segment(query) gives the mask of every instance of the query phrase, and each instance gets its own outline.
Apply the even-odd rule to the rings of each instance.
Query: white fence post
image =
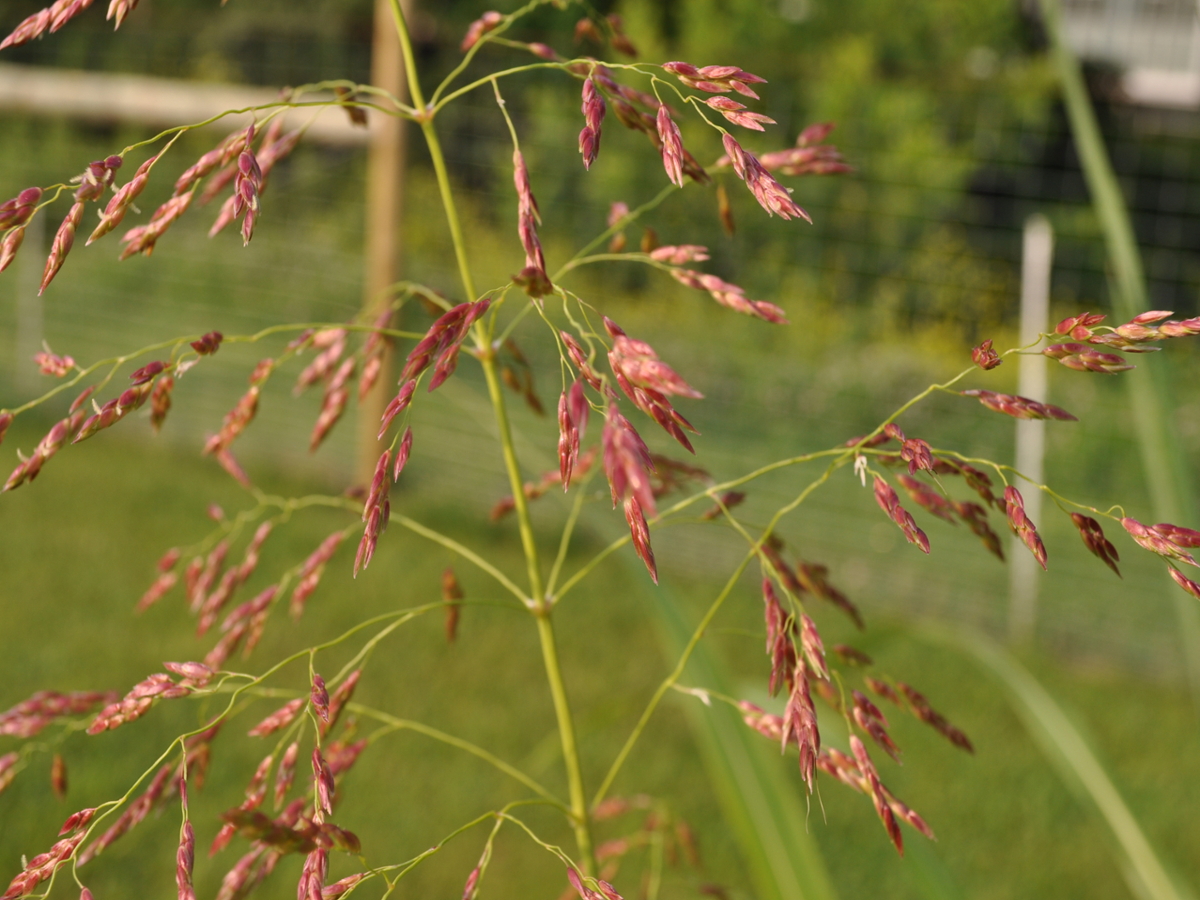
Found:
[[[1053,234],[1048,220],[1038,213],[1026,219],[1023,240],[1021,295],[1020,346],[1032,344],[1048,327],[1049,299],[1053,251]],[[1038,593],[1039,566],[1027,548],[1014,536],[1011,546],[1009,628],[1010,638],[1016,643],[1029,643],[1034,636]],[[1043,469],[1045,422],[1038,420],[1018,420],[1016,430],[1016,469],[1036,483],[1043,483]],[[1018,394],[1042,402],[1047,401],[1047,378],[1046,359],[1040,355],[1031,354],[1019,356]],[[1021,484],[1026,513],[1036,526],[1041,523],[1042,496],[1040,490]]]

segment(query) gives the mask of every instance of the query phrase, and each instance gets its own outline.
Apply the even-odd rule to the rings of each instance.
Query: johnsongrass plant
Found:
[[[955,394],[1017,419],[1073,420],[1059,407],[974,386],[1012,354],[1040,352],[1089,378],[1129,369],[1125,355],[1157,350],[1161,341],[1200,333],[1200,319],[1175,320],[1165,311],[1147,312],[1113,328],[1088,312],[1068,318],[1035,345],[998,352],[984,340],[958,374],[917,394],[868,433],[719,482],[697,465],[650,451],[640,432],[660,428],[691,455],[695,430],[676,406],[703,396],[653,348],[653,334],[631,335],[570,284],[576,269],[613,262],[644,264],[767,328],[787,327],[787,310],[702,270],[707,248],[685,243],[628,249],[624,231],[681,189],[716,192],[718,215],[731,227],[727,190],[740,180],[769,216],[810,220],[782,179],[849,172],[824,123],[809,126],[788,149],[752,154],[735,135],[775,124],[751,108],[763,79],[732,64],[617,63],[565,58],[545,43],[518,39],[538,0],[512,13],[487,12],[468,29],[461,64],[427,95],[398,0],[393,15],[412,103],[372,86],[333,81],[290,89],[195,162],[172,152],[180,136],[208,122],[183,125],[93,162],[69,183],[24,188],[0,207],[0,271],[12,264],[30,221],[68,194],[72,203],[53,240],[41,285],[43,292],[66,263],[81,225],[93,244],[138,214],[134,202],[151,179],[175,179],[172,197],[120,237],[122,258],[150,254],[176,220],[223,196],[212,234],[236,223],[248,247],[260,216],[269,215],[268,176],[304,137],[304,126],[286,132],[284,113],[337,106],[348,113],[399,117],[418,126],[430,154],[459,270],[460,292],[455,298],[407,281],[394,287],[385,310],[346,322],[285,324],[247,335],[190,334],[85,365],[46,350],[34,362],[60,385],[25,405],[0,411],[0,440],[15,418],[42,406],[62,417],[3,480],[3,490],[28,489],[55,455],[112,427],[144,406],[155,431],[169,415],[175,383],[194,367],[219,365],[224,343],[262,344],[268,353],[248,374],[249,387],[202,449],[245,489],[246,505],[195,545],[167,549],[138,610],[182,594],[205,648],[119,691],[40,692],[0,714],[0,735],[18,744],[0,756],[0,792],[38,756],[153,714],[158,704],[205,702],[202,725],[147,753],[158,758],[120,797],[92,798],[11,877],[2,900],[47,894],[57,878],[70,876],[87,899],[88,863],[136,826],[179,828],[176,875],[180,900],[192,899],[195,835],[187,804],[228,742],[257,741],[264,756],[247,778],[244,801],[224,813],[210,853],[239,841],[242,855],[226,869],[218,900],[245,897],[288,853],[303,857],[298,900],[328,900],[368,888],[388,896],[406,875],[451,840],[484,834],[478,865],[462,875],[464,900],[482,892],[496,837],[503,828],[522,835],[562,862],[561,883],[585,900],[632,897],[644,861],[634,848],[688,842],[686,826],[665,837],[656,816],[622,837],[598,845],[595,827],[651,802],[610,793],[659,705],[672,688],[736,707],[746,725],[797,758],[799,779],[810,793],[821,776],[863,794],[901,854],[906,826],[932,839],[927,822],[883,783],[872,755],[899,756],[887,714],[912,715],[965,752],[973,745],[918,689],[889,675],[853,645],[824,646],[819,621],[843,614],[863,629],[862,615],[819,562],[799,557],[786,541],[786,520],[831,478],[856,479],[915,548],[928,555],[935,547],[908,507],[973,531],[987,551],[1003,559],[1003,521],[1044,568],[1049,558],[1037,526],[1025,513],[1022,490],[1042,490],[1073,521],[1087,549],[1118,574],[1119,552],[1103,528],[1118,525],[1141,547],[1162,557],[1179,588],[1200,599],[1200,585],[1186,577],[1200,533],[1174,524],[1143,525],[1120,508],[1098,509],[1030,481],[1009,466],[932,445],[902,429],[905,412],[937,393]],[[351,567],[356,575],[389,549],[388,524],[438,544],[490,579],[495,601],[527,613],[536,631],[562,753],[565,797],[480,745],[417,722],[403,725],[488,763],[512,790],[509,802],[430,840],[431,849],[410,859],[386,859],[387,848],[365,847],[337,810],[342,777],[378,737],[397,729],[395,715],[353,701],[373,652],[389,635],[420,616],[443,615],[451,638],[465,598],[453,569],[442,576],[442,600],[387,612],[276,660],[256,660],[254,648],[285,613],[300,618],[329,565]],[[588,576],[612,554],[636,554],[655,584],[654,530],[688,516],[722,526],[743,552],[607,769],[584,772],[554,629],[559,604],[603,602],[587,595]],[[503,96],[534,71],[558,73],[566,90],[581,91],[580,162],[591,169],[611,121],[647,136],[670,185],[639,207],[613,201],[608,229],[556,268],[546,264],[535,185]],[[460,363],[480,368],[496,420],[497,448],[512,490],[492,515],[519,534],[526,571],[509,572],[453,535],[392,511],[390,491],[402,478],[417,434],[408,421],[415,403],[432,403]],[[378,455],[370,485],[340,494],[281,497],[264,493],[233,454],[238,438],[254,422],[265,382],[282,377],[324,392],[309,444],[317,448],[343,417],[355,392],[363,399],[379,381],[393,352],[401,360],[395,392],[378,425]],[[476,91],[490,94],[511,135],[519,246],[509,283],[480,291],[437,129],[442,110]],[[786,699],[781,716],[707,686],[678,684],[687,662],[724,604],[753,602],[741,588],[748,569],[760,573],[768,691]],[[518,329],[558,351],[557,470],[533,475],[516,451],[503,385],[523,387],[500,355]],[[296,514],[315,506],[344,512],[346,522],[249,600],[237,594],[258,567],[262,546]],[[569,572],[571,541],[585,504],[619,506],[629,533]],[[91,0],[60,0],[17,25],[0,49],[54,32],[91,6]],[[792,499],[761,523],[742,518],[737,507],[767,473],[788,474]],[[533,528],[529,505],[553,489],[573,500],[556,540],[547,546]],[[526,51],[534,61],[463,84],[465,70],[490,44]],[[618,19],[586,14],[576,31],[629,56],[633,48]],[[718,130],[726,154],[704,165],[687,150],[680,124]],[[531,804],[555,810],[574,844],[560,847],[521,814]],[[845,748],[823,742],[814,694],[848,729]],[[392,327],[405,304],[431,310],[432,324],[417,333]],[[330,853],[358,858],[360,871],[329,884]],[[284,674],[306,668],[308,690],[288,693]],[[137,0],[112,0],[107,14],[119,25]],[[57,790],[66,780],[58,755],[50,769]],[[335,648],[352,654],[338,670],[328,661]],[[351,720],[378,728],[360,738]],[[170,814],[143,826],[151,811]]]

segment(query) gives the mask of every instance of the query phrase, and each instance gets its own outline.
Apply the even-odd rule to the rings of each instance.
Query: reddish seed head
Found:
[[[976,365],[985,370],[989,370],[993,369],[1001,364],[1002,360],[993,348],[991,339],[987,339],[972,350],[972,358]]]
[[[329,697],[324,680],[318,673],[313,674],[310,695],[311,702],[315,712],[324,722],[329,723]]]

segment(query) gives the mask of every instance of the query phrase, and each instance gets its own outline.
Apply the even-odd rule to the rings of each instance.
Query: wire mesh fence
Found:
[[[722,12],[699,1],[683,4],[628,3],[621,12],[647,29],[646,59],[739,60],[768,77],[762,109],[780,124],[746,145],[759,152],[787,146],[811,121],[837,121],[831,137],[855,171],[794,181],[796,199],[813,215],[813,226],[771,220],[730,180],[736,233],[723,234],[712,189],[689,188],[647,218],[656,240],[712,247],[710,270],[787,309],[794,325],[778,333],[714,307],[708,299],[633,265],[579,273],[570,286],[633,330],[639,327],[680,370],[703,372],[707,399],[694,410],[704,459],[718,476],[859,434],[910,393],[962,366],[971,342],[1016,333],[1022,227],[1031,213],[1045,214],[1056,232],[1051,305],[1063,315],[1108,307],[1105,250],[1040,40],[1037,19],[1011,3],[939,4],[904,15],[881,3],[732,3]],[[113,245],[76,249],[39,307],[33,298],[46,234],[0,282],[0,404],[13,405],[47,386],[27,357],[41,338],[83,363],[187,332],[251,333],[280,320],[344,322],[361,306],[364,150],[309,145],[273,173],[258,234],[247,251],[229,235],[206,238],[208,211],[179,224],[152,258],[116,263]],[[1200,113],[1181,104],[1149,106],[1123,89],[1136,70],[1198,71],[1194,4],[1111,2],[1067,3],[1069,34],[1090,62],[1093,93],[1143,250],[1153,305],[1195,316],[1200,274]],[[367,78],[370,4],[315,3],[284,15],[273,4],[219,11],[145,1],[111,45],[96,17],[12,55],[12,62],[278,84],[332,77]],[[934,567],[903,552],[867,494],[848,480],[786,526],[806,555],[825,560],[871,613],[946,617],[1001,630],[1007,582],[1003,567],[980,559],[967,536],[932,531],[950,549]],[[667,184],[653,147],[609,118],[598,165],[585,175],[576,155],[577,82],[534,72],[522,89],[503,81],[542,207],[552,267],[605,228],[610,202],[643,203]],[[1055,519],[1045,528],[1062,564],[1047,579],[1039,633],[1051,645],[1173,678],[1181,665],[1167,602],[1153,573],[1135,568],[1136,602],[1075,546],[1069,525]],[[501,285],[519,266],[509,137],[489,89],[470,94],[441,119],[453,177],[465,190],[467,228],[482,285]],[[1063,371],[1053,376],[1050,396],[1085,421],[1051,433],[1048,477],[1100,503],[1143,491],[1127,429],[1127,398],[1118,388]],[[487,444],[492,428],[469,373],[439,411],[418,411],[420,487],[481,516],[507,489]],[[63,180],[97,154],[149,136],[129,124],[89,125],[0,112],[0,193]],[[353,429],[343,426],[316,456],[304,453],[318,400],[290,398],[283,383],[270,390],[243,450],[249,467],[281,459],[337,483],[348,479]],[[235,349],[182,379],[175,417],[160,438],[195,450],[239,395],[257,356],[277,352],[281,340]],[[453,260],[427,163],[413,139],[404,223],[405,276],[456,296]],[[916,416],[909,431],[966,436],[973,450],[1010,454],[1011,424],[949,399]],[[426,10],[417,19],[423,63],[444,73],[473,9],[452,3],[443,22]],[[681,572],[711,574],[729,562],[717,541],[690,533],[663,539],[663,557]],[[1180,372],[1178,426],[1194,460],[1200,455],[1200,405],[1187,349],[1170,351]],[[553,423],[523,410],[517,419],[529,469],[552,468]],[[520,37],[551,41],[566,55],[603,52],[572,41],[569,18],[546,11]],[[684,140],[703,163],[720,155],[716,136],[689,121]],[[188,136],[173,153],[179,170],[211,146],[212,136]],[[533,329],[515,336],[534,363],[543,362]],[[763,507],[792,488],[782,482],[762,488]],[[145,211],[165,197],[166,181],[146,191]],[[37,4],[13,3],[0,31]],[[560,387],[548,377],[538,387],[548,408]],[[413,307],[404,326],[423,329],[428,315]],[[626,235],[632,246],[647,238],[639,225]],[[739,23],[752,10],[759,32]],[[531,57],[503,49],[518,65]]]

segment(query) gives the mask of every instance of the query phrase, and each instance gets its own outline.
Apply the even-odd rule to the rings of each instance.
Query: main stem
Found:
[[[546,602],[537,548],[501,385],[496,369],[494,352],[486,325],[482,320],[475,325],[476,345],[496,417],[504,462],[510,483],[529,577],[531,610],[536,619],[546,673],[552,695],[568,778],[572,822],[582,866],[587,874],[596,871],[587,801],[571,712],[561,671],[551,617],[551,606]],[[466,245],[458,216],[443,152],[431,118],[425,118],[420,125],[430,153],[467,301],[478,300],[467,256]],[[414,57],[400,0],[392,0],[392,10],[408,76],[409,88],[415,106],[424,114],[426,105],[417,75]]]

